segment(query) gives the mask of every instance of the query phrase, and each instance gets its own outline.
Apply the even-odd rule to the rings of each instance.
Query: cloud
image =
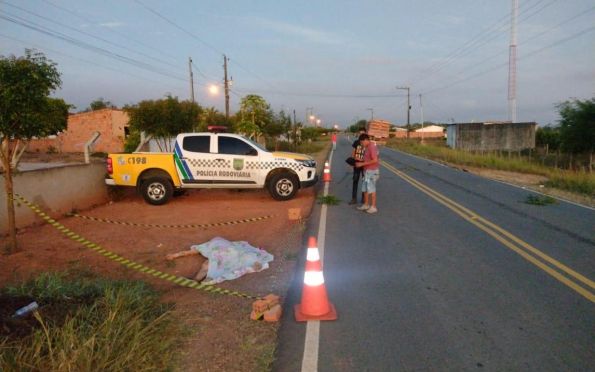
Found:
[[[125,24],[122,22],[114,21],[110,21],[112,22],[107,22],[99,23],[99,26],[109,28],[116,28],[124,26]]]
[[[329,32],[301,26],[285,22],[281,22],[259,17],[249,17],[249,22],[254,25],[255,24],[263,28],[278,32],[285,35],[298,37],[314,43],[337,45],[346,44],[346,39],[336,34]]]
[[[442,17],[441,15],[441,20],[449,24],[454,25],[460,25],[464,23],[466,18],[452,15],[443,15]]]
[[[395,58],[379,56],[371,56],[369,57],[364,57],[359,59],[360,63],[367,65],[393,65],[401,62],[403,61]]]

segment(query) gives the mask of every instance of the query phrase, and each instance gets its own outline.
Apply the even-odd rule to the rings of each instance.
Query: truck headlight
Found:
[[[301,159],[295,160],[303,165],[303,166],[311,168],[315,168],[316,166],[316,161],[314,160],[305,159],[303,160]]]

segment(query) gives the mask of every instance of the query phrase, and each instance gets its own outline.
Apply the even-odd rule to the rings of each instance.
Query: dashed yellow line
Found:
[[[70,230],[52,218],[44,212],[36,205],[30,202],[20,195],[15,193],[14,197],[24,204],[45,221],[69,238],[117,263],[121,264],[133,270],[165,280],[181,286],[187,287],[208,292],[228,295],[251,299],[259,299],[260,297],[251,295],[236,291],[225,289],[211,285],[204,284],[193,280],[162,272],[125,258],[117,254],[105,249],[98,244],[92,242]]]
[[[558,261],[504,229],[479,215],[471,210],[459,204],[411,177],[385,161],[380,162],[386,168],[435,200],[448,208],[461,217],[474,225],[495,239],[556,279],[592,302],[595,302],[595,295],[591,289],[595,289],[595,282]]]

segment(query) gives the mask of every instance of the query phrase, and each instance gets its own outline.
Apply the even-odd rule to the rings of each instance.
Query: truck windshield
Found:
[[[244,139],[254,146],[263,151],[268,152],[268,150],[261,145],[252,140],[245,137],[243,137]]]

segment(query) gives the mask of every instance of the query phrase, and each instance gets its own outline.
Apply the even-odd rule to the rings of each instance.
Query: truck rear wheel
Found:
[[[282,201],[289,200],[293,198],[297,192],[299,188],[299,184],[296,176],[290,173],[280,173],[272,176],[269,182],[268,186],[269,192],[274,199]]]
[[[165,178],[161,177],[152,177],[143,181],[141,185],[141,192],[146,202],[153,205],[162,205],[166,203],[170,199],[173,194],[173,187],[171,181]]]

